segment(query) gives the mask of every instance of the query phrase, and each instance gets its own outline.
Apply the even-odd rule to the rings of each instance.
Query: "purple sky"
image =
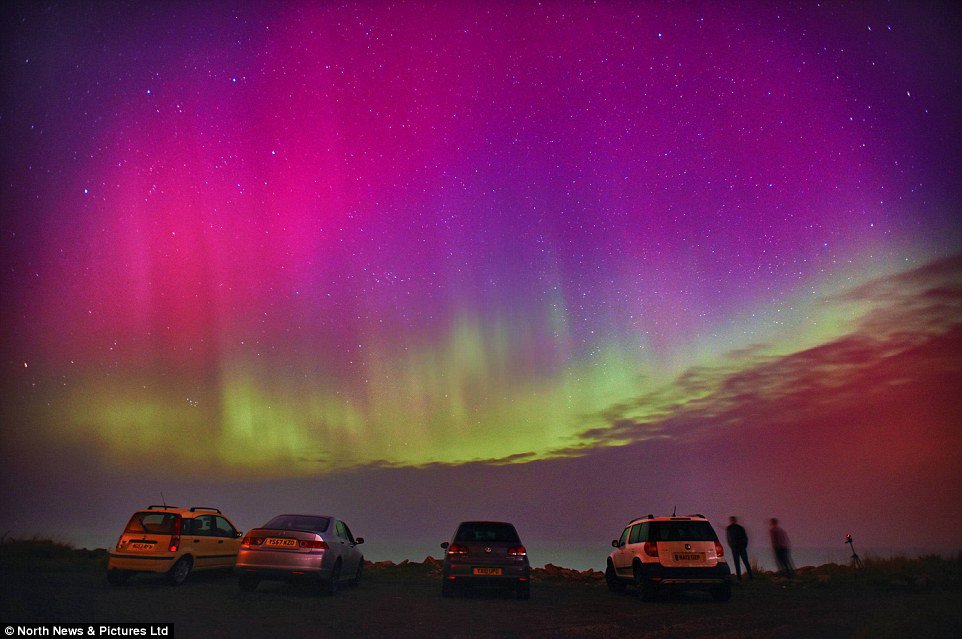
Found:
[[[960,485],[960,297],[960,11],[951,4],[829,3],[456,3],[369,4],[24,3],[3,8],[2,203],[3,529],[107,546],[131,510],[157,501],[161,489],[172,502],[221,504],[246,529],[283,510],[337,511],[368,539],[435,545],[461,518],[507,518],[544,543],[604,546],[630,516],[679,508],[723,520],[740,513],[759,539],[766,517],[778,515],[798,546],[833,546],[850,527],[874,547],[915,549],[921,541],[892,531],[891,518],[925,514],[947,524],[921,545],[959,548]]]

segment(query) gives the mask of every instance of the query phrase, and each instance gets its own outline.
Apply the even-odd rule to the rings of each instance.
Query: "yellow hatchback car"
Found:
[[[241,542],[242,533],[217,508],[203,507],[181,508],[163,505],[150,505],[146,510],[138,511],[132,516],[109,556],[106,575],[110,584],[120,585],[137,572],[164,573],[172,585],[180,585],[194,570],[229,569],[234,566]]]

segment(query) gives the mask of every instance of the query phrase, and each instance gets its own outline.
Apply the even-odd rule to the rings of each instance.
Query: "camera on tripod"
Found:
[[[863,569],[863,565],[861,560],[854,548],[854,543],[853,534],[850,532],[847,534],[843,543],[850,545],[852,550],[852,554],[851,559],[853,567],[857,570]]]

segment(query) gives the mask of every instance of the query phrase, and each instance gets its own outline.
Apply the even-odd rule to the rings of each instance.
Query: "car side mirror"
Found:
[[[239,538],[243,536],[243,532],[239,530],[237,530],[236,532],[235,530],[234,536],[235,538]]]
[[[449,547],[449,543],[448,542],[444,542],[440,544],[440,546],[442,549],[446,549]]]
[[[355,539],[355,545],[359,545],[364,543],[364,538],[362,537],[358,537],[356,538]]]
[[[619,545],[619,541],[617,540],[612,540],[611,542],[611,546],[616,548],[620,547]]]

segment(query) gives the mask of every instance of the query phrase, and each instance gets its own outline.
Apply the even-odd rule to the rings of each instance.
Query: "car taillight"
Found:
[[[720,542],[716,541],[714,543],[716,554],[717,557],[720,558],[724,557],[724,550]]]
[[[526,556],[526,550],[524,546],[516,546],[514,547],[510,547],[507,551],[508,556]]]
[[[254,537],[249,533],[244,536],[241,546],[247,548],[254,546],[258,546],[264,544],[265,538],[263,537]]]
[[[643,550],[646,555],[650,557],[658,557],[658,550],[656,542],[649,541],[644,543]]]
[[[467,554],[468,550],[466,546],[459,544],[453,544],[448,548],[447,553],[449,555],[463,555]]]
[[[178,516],[174,522],[171,540],[168,549],[169,552],[177,552],[181,539],[180,535],[182,528],[182,519]]]
[[[329,548],[328,544],[323,540],[299,540],[299,547],[301,548],[320,549],[325,550]]]

